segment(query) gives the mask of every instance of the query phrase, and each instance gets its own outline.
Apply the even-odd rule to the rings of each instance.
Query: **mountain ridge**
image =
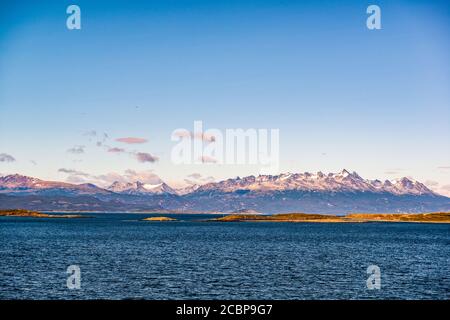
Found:
[[[16,174],[0,177],[0,209],[11,209],[18,208],[34,210],[91,211],[133,211],[164,210],[176,212],[235,212],[256,211],[266,213],[306,212],[313,213],[343,213],[366,212],[372,213],[405,212],[417,213],[430,211],[450,211],[450,198],[438,194],[427,188],[424,184],[409,178],[402,178],[395,181],[365,180],[355,172],[343,170],[338,173],[286,173],[278,175],[264,175],[233,178],[201,185],[189,186],[183,189],[173,189],[162,181],[156,184],[146,184],[138,181],[132,182],[115,182],[105,189],[92,184],[72,184],[65,182],[48,181]]]
[[[93,194],[110,192],[128,194],[175,194],[186,195],[191,193],[212,191],[231,192],[239,190],[262,191],[285,191],[289,190],[346,192],[351,191],[387,192],[399,195],[406,194],[413,194],[417,195],[426,194],[438,194],[428,188],[422,183],[410,178],[405,177],[395,180],[388,180],[382,181],[377,179],[373,180],[364,179],[358,174],[344,169],[340,172],[325,174],[321,172],[313,173],[306,172],[302,173],[284,173],[277,175],[252,175],[241,178],[239,177],[176,189],[161,181],[157,184],[151,185],[139,181],[129,182],[114,181],[110,186],[103,188],[91,183],[75,184],[64,182],[42,180],[37,178],[17,174],[0,176],[0,192],[26,191],[65,188]]]

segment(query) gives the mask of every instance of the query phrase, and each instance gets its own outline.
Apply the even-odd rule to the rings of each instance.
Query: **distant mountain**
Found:
[[[193,192],[200,188],[201,186],[197,184],[193,184],[183,188],[179,189],[176,190],[177,194],[180,195],[185,195]]]
[[[79,184],[79,185],[61,182],[50,181],[46,181],[35,178],[14,174],[0,177],[0,193],[7,194],[37,194],[60,195],[86,195],[109,194],[110,192],[93,184]]]
[[[215,183],[209,183],[198,188],[196,192],[214,191],[229,192],[233,192],[237,190],[244,190],[264,192],[293,190],[302,191],[344,192],[356,192],[354,191],[381,193],[387,192],[396,195],[422,195],[426,194],[431,195],[435,193],[421,183],[407,178],[403,178],[397,181],[392,182],[388,180],[382,182],[378,180],[367,180],[362,178],[355,172],[351,173],[344,169],[342,172],[325,174],[320,172],[314,174],[306,172],[302,173],[273,175],[247,176],[249,177],[230,179]]]
[[[251,212],[273,213],[296,212],[321,213],[384,212],[407,212],[450,211],[450,198],[435,193],[419,182],[408,178],[391,181],[370,180],[364,179],[355,172],[344,170],[338,173],[288,173],[277,175],[263,175],[229,179],[199,186],[195,185],[183,189],[175,190],[163,182],[150,185],[138,181],[129,183],[115,182],[106,189],[90,184],[73,184],[61,182],[46,181],[30,177],[15,175],[0,177],[0,209],[7,209],[21,208],[35,210],[64,210],[127,211],[168,210],[180,212],[192,211]]]
[[[116,181],[112,185],[107,188],[107,190],[117,193],[125,194],[140,195],[163,194],[176,194],[177,192],[169,186],[166,183],[162,182],[158,184],[145,184],[138,181],[130,183],[125,183]]]

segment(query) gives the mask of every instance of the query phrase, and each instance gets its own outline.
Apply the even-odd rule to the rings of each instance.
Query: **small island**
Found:
[[[171,221],[177,221],[177,219],[168,217],[149,217],[142,220],[145,221],[162,222]]]
[[[41,213],[40,212],[21,209],[13,209],[11,210],[0,210],[0,216],[17,217],[22,217],[43,218],[85,218],[88,216],[78,215],[60,215]]]
[[[343,216],[319,214],[296,213],[265,215],[253,215],[233,214],[218,218],[209,220],[209,221],[232,222],[301,222],[324,223],[352,223],[375,222],[401,222],[424,223],[450,223],[450,212],[437,212],[435,213],[407,214],[408,213],[390,214],[380,214],[360,213],[350,214]]]

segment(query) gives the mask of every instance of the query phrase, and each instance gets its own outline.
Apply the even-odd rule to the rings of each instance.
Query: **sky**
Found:
[[[226,164],[208,161],[197,164],[175,164],[170,155],[176,143],[170,138],[175,129],[194,130],[194,121],[202,121],[204,129],[279,129],[279,172],[337,172],[345,168],[369,179],[393,179],[405,176],[415,178],[440,193],[450,195],[450,3],[446,1],[274,1],[176,0],[154,1],[18,1],[0,2],[0,174],[17,173],[45,179],[79,183],[87,181],[105,185],[115,180],[143,179],[153,183],[160,178],[174,186],[259,174],[262,166],[255,164]],[[369,30],[366,26],[367,6],[377,4],[381,10],[381,30]],[[66,8],[73,3],[81,8],[81,30],[68,30]]]

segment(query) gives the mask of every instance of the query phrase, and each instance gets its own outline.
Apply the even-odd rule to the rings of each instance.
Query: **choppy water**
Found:
[[[450,299],[450,225],[438,224],[383,223],[350,224],[278,223],[234,223],[198,222],[204,215],[175,215],[181,222],[145,222],[139,220],[152,215],[122,214],[95,214],[93,219],[44,219],[0,217],[0,298],[7,299],[217,299]],[[366,270],[369,265],[378,265],[381,270],[381,290],[368,290],[366,286]],[[81,290],[68,290],[66,283],[67,277],[66,270],[69,265],[79,265],[81,270]]]

